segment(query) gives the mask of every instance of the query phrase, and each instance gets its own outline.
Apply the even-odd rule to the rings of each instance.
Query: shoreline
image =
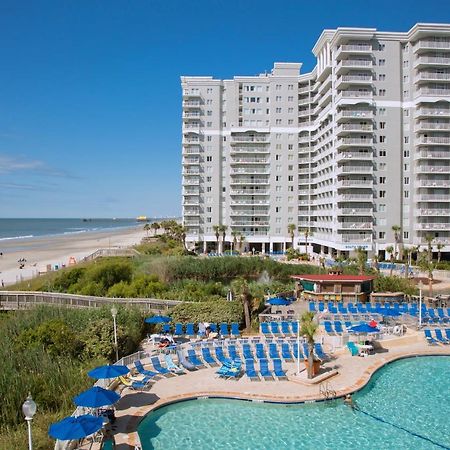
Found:
[[[0,251],[4,253],[0,258],[0,282],[7,286],[18,282],[36,277],[39,273],[46,272],[49,264],[53,270],[56,266],[60,268],[69,265],[69,259],[74,257],[77,262],[101,248],[124,248],[139,244],[146,233],[141,226],[128,228],[112,229],[89,231],[78,233],[38,237],[30,239],[22,239],[2,241]],[[20,270],[18,260],[25,259],[25,266]]]

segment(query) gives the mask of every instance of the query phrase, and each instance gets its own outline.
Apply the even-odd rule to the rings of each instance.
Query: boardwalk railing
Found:
[[[84,261],[90,261],[102,257],[130,257],[139,256],[140,254],[136,249],[125,247],[127,248],[114,247],[109,248],[102,248],[97,250],[93,253],[83,258]]]
[[[0,310],[15,310],[28,309],[40,305],[49,305],[74,308],[95,308],[105,306],[119,305],[139,307],[145,311],[154,312],[159,312],[166,311],[170,308],[182,302],[178,300],[168,300],[149,298],[114,298],[77,295],[58,293],[23,291],[0,291]]]

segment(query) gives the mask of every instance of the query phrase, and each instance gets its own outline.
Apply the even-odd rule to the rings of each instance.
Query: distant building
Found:
[[[432,235],[435,243],[444,245],[442,252],[450,252],[450,24],[417,24],[409,32],[380,32],[375,29],[341,28],[323,31],[313,50],[318,63],[311,73],[300,74],[301,63],[276,63],[271,73],[254,76],[237,76],[230,80],[220,80],[209,77],[182,77],[183,103],[182,117],[183,129],[183,223],[187,230],[188,246],[198,242],[204,250],[214,249],[217,241],[213,225],[226,225],[226,248],[232,247],[234,235],[244,236],[243,249],[264,253],[282,251],[291,246],[290,223],[295,225],[294,247],[305,251],[305,230],[308,230],[308,250],[320,254],[345,255],[359,247],[384,256],[386,247],[395,245],[393,226],[399,225],[398,242],[407,246],[426,245],[425,236]]]

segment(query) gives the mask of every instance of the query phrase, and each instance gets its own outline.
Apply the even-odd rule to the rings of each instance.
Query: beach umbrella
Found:
[[[76,417],[71,416],[64,419],[59,422],[50,425],[48,434],[55,439],[64,440],[71,440],[83,438],[93,434],[102,428],[103,424],[103,417],[98,417],[87,414]]]
[[[144,322],[150,324],[154,324],[167,323],[171,322],[172,319],[170,317],[166,316],[154,315],[156,316],[148,317],[144,320]]]
[[[274,297],[276,298],[272,298],[267,301],[268,304],[274,306],[285,306],[290,304],[289,300],[286,299],[281,297]]]
[[[116,378],[116,377],[128,374],[130,370],[127,366],[121,365],[106,365],[104,366],[100,366],[88,372],[88,375],[92,378],[99,379],[103,379]]]
[[[95,386],[81,393],[73,399],[75,404],[75,405],[84,407],[97,408],[111,405],[115,403],[120,399],[120,395],[114,391],[105,389],[98,386]]]
[[[356,325],[349,328],[348,332],[361,333],[366,333],[364,334],[371,333],[377,333],[381,331],[377,327],[373,327],[366,323]]]

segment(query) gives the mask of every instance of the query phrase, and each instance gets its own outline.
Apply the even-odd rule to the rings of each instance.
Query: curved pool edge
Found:
[[[247,393],[243,394],[230,391],[208,392],[197,391],[195,392],[185,393],[161,399],[153,404],[143,406],[136,411],[137,415],[132,415],[127,424],[125,433],[121,435],[127,439],[122,442],[127,444],[134,449],[134,446],[142,446],[140,438],[137,430],[140,424],[149,414],[162,408],[174,404],[192,400],[211,399],[220,399],[244,401],[271,404],[298,405],[303,404],[323,402],[329,401],[319,395],[297,396],[290,397],[269,395],[253,394]],[[382,368],[396,361],[404,359],[419,357],[434,357],[439,356],[450,357],[450,348],[441,348],[439,352],[435,351],[426,351],[401,353],[381,358],[365,369],[360,378],[353,384],[341,389],[336,390],[335,400],[344,397],[348,394],[353,394],[361,390],[368,384],[375,373]]]

